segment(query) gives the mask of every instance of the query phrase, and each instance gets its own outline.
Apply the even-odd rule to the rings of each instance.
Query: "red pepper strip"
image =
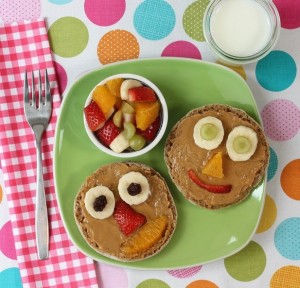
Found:
[[[227,193],[231,191],[232,187],[233,186],[229,184],[225,185],[212,185],[204,183],[196,174],[191,168],[188,172],[189,178],[196,184],[200,187],[210,192],[215,193]]]

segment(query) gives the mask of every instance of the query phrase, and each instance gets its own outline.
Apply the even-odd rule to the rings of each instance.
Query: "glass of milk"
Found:
[[[209,46],[214,53],[218,60],[226,64],[233,65],[240,65],[255,62],[267,55],[272,50],[278,39],[280,31],[280,18],[276,7],[271,0],[212,0],[209,4],[204,15],[203,28],[205,38]]]

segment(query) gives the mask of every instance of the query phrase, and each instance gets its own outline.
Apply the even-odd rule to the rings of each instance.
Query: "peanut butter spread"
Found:
[[[174,205],[172,197],[165,182],[158,173],[152,169],[140,164],[134,165],[130,162],[114,163],[100,168],[91,175],[87,179],[81,188],[75,200],[75,217],[85,238],[92,247],[107,256],[119,257],[120,247],[127,237],[122,233],[113,215],[106,219],[100,220],[93,218],[87,211],[84,204],[84,199],[85,195],[90,188],[99,185],[107,186],[113,193],[116,201],[120,199],[118,192],[118,187],[119,179],[125,174],[131,171],[141,172],[148,179],[150,187],[151,193],[146,201],[137,205],[132,205],[134,210],[145,215],[147,219],[152,219],[165,214],[169,220],[169,225],[165,236],[169,238],[175,227],[176,217],[176,209]]]
[[[176,125],[171,132],[166,144],[165,158],[172,178],[179,189],[185,196],[190,201],[207,208],[219,208],[227,206],[243,200],[250,192],[251,188],[258,184],[265,171],[269,157],[269,153],[268,146],[261,128],[256,122],[241,110],[232,109],[222,105],[211,105],[213,109],[195,110],[190,113],[180,121]],[[258,146],[253,156],[248,161],[232,161],[229,157],[226,150],[226,142],[228,135],[233,128],[240,125],[243,125],[251,128],[257,133],[258,139]],[[201,148],[194,143],[193,134],[193,130],[196,123],[202,118],[207,116],[213,116],[222,121],[224,132],[224,137],[220,146],[212,150],[206,150]],[[210,158],[215,152],[222,152],[224,177],[220,179],[202,174],[201,172],[204,166]],[[188,177],[188,169],[193,169],[202,181],[208,184],[217,185],[222,185],[229,184],[233,186],[229,193],[213,193],[203,189],[197,185]]]

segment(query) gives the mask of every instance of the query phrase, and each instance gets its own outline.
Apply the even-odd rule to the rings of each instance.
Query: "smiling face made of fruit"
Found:
[[[208,105],[201,108],[193,110],[180,120],[173,128],[167,140],[165,148],[165,159],[172,179],[178,188],[188,200],[200,206],[211,209],[226,207],[244,200],[255,186],[259,184],[265,172],[269,158],[269,148],[261,127],[248,115],[242,110],[225,105]]]
[[[156,254],[168,243],[175,229],[177,213],[173,199],[163,178],[154,170],[146,165],[140,164],[122,162],[109,164],[100,168],[89,177],[81,188],[75,200],[75,218],[82,234],[90,246],[102,255],[123,261],[133,261],[147,258]]]

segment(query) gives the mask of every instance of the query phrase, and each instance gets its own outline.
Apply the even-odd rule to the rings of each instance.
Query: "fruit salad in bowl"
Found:
[[[133,74],[118,74],[109,77],[101,81],[91,92],[88,96],[83,111],[84,124],[88,135],[92,142],[101,150],[113,156],[126,158],[139,156],[149,151],[157,145],[163,136],[167,126],[168,118],[168,112],[165,100],[159,88],[153,83],[147,79],[141,76]]]

